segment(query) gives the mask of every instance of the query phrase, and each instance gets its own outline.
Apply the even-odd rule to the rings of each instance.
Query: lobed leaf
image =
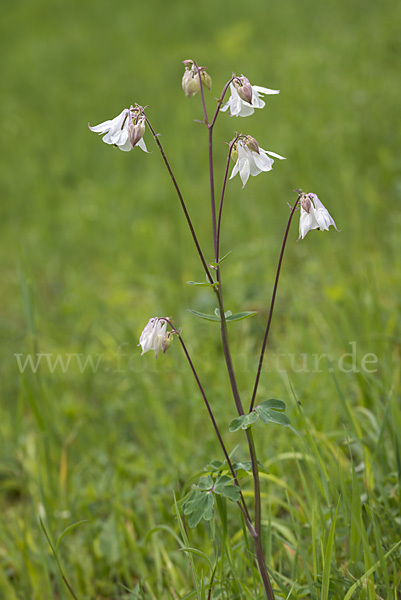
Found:
[[[235,485],[232,479],[227,475],[221,475],[217,480],[214,485],[214,493],[225,497],[234,502],[238,502],[240,499],[240,490],[239,486]]]
[[[184,515],[188,516],[188,524],[190,528],[195,528],[202,519],[208,521],[212,519],[214,512],[213,508],[214,502],[214,498],[212,492],[206,492],[194,489],[187,500],[183,505],[183,509]]]
[[[275,399],[271,399],[263,402],[259,405],[255,407],[255,410],[259,415],[262,421],[266,424],[272,422],[286,427],[290,427],[290,421],[286,414],[278,411],[284,411],[286,407],[285,403],[283,401]]]
[[[259,417],[258,413],[253,410],[252,412],[238,417],[232,420],[229,426],[229,431],[234,432],[240,429],[246,429],[256,422]]]

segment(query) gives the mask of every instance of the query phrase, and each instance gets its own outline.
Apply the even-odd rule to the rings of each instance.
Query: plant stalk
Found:
[[[262,580],[268,600],[274,600],[274,593],[266,567],[261,540],[261,502],[259,474],[256,451],[252,433],[250,429],[246,431],[252,466],[254,485],[255,519],[255,526],[251,528],[247,525],[251,535],[254,540],[256,556]],[[213,238],[216,264],[219,260],[219,243],[222,208],[226,183],[228,175],[229,162],[233,143],[230,147],[221,196],[219,212],[219,223],[217,228],[216,221],[213,158],[213,147],[212,142],[213,128],[220,110],[220,106],[230,82],[226,84],[216,110],[213,120],[209,124],[204,99],[200,68],[196,65],[198,70],[202,100],[206,124],[208,128],[209,140],[209,169],[213,227]],[[217,264],[216,271],[218,286],[213,288],[217,296],[220,311],[221,335],[224,354],[231,387],[238,414],[243,415],[244,411],[237,384],[229,344],[226,317],[225,318],[220,265]]]
[[[253,410],[262,369],[265,351],[266,347],[272,319],[278,286],[278,284],[285,248],[289,232],[292,219],[300,199],[301,195],[299,195],[295,204],[291,211],[288,221],[283,240],[280,254],[277,269],[270,307],[268,319],[262,345],[258,367],[254,387],[250,405],[249,412]]]
[[[215,283],[211,275],[206,261],[197,238],[194,228],[187,209],[181,192],[161,143],[159,138],[146,115],[144,115],[147,123],[151,131],[159,149],[178,196],[193,239],[207,278],[210,284]]]
[[[205,392],[187,348],[183,340],[180,332],[173,325],[169,319],[164,319],[178,336],[180,342],[188,362],[202,396],[217,436],[233,478],[235,484],[240,487],[238,482],[236,473],[234,469],[220,432],[212,410],[209,402],[207,399]],[[240,508],[243,513],[245,520],[245,522],[253,528],[248,509],[247,507],[241,490],[241,502],[238,503]]]

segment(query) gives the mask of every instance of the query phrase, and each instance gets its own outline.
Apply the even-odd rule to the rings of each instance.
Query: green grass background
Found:
[[[54,543],[69,525],[87,519],[66,535],[59,545],[59,559],[79,599],[190,598],[194,588],[186,554],[180,551],[177,522],[171,511],[174,491],[180,499],[206,464],[221,455],[199,395],[178,343],[156,361],[150,353],[141,358],[136,341],[150,316],[172,315],[182,328],[228,445],[238,459],[247,459],[243,435],[228,433],[228,423],[235,415],[220,347],[218,327],[190,316],[186,308],[214,312],[213,293],[184,283],[204,278],[172,186],[149,132],[144,136],[152,154],[121,152],[102,143],[86,126],[111,118],[133,102],[151,105],[147,113],[165,146],[209,261],[212,257],[209,210],[206,131],[193,120],[202,118],[199,96],[188,100],[181,91],[182,59],[193,58],[208,67],[214,86],[207,98],[209,109],[233,71],[246,74],[252,83],[282,90],[280,95],[267,98],[267,107],[247,120],[219,116],[215,138],[216,181],[219,187],[227,149],[225,145],[237,129],[254,136],[262,147],[286,156],[271,172],[251,179],[243,191],[238,177],[228,184],[221,252],[234,251],[224,267],[226,307],[234,311],[259,310],[255,318],[230,326],[232,351],[245,404],[250,395],[281,242],[295,188],[316,192],[334,217],[341,232],[311,233],[297,245],[296,224],[291,230],[259,399],[282,398],[299,437],[284,428],[255,426],[259,456],[269,471],[263,478],[264,543],[269,568],[277,575],[277,598],[399,598],[401,583],[400,548],[393,547],[401,538],[400,495],[401,472],[400,341],[401,174],[400,169],[400,5],[389,0],[270,1],[136,2],[132,1],[6,2],[1,24],[2,67],[0,184],[1,188],[1,364],[2,397],[0,427],[0,597],[6,600],[69,598],[38,520],[41,516]],[[229,550],[220,562],[213,598],[263,598],[233,505],[228,508]],[[97,372],[72,368],[19,373],[15,353],[103,355]],[[188,541],[215,560],[226,542],[200,525]],[[327,354],[319,372],[302,371],[302,355]],[[368,352],[379,358],[374,374],[359,369]],[[196,575],[209,577],[207,563],[195,555]],[[349,356],[340,370],[339,358],[350,351],[355,342],[357,373]],[[158,524],[170,528],[151,533]]]

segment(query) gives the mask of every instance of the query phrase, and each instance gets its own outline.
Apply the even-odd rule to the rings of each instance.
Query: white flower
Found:
[[[93,127],[89,125],[89,129],[100,134],[104,133],[103,142],[117,146],[120,150],[127,151],[132,150],[134,146],[139,146],[143,151],[148,152],[142,136],[145,129],[144,123],[145,119],[143,115],[138,114],[138,110],[132,107],[129,109],[125,108],[118,116],[111,120],[106,121]]]
[[[231,179],[239,172],[244,188],[250,175],[255,176],[264,171],[266,172],[271,170],[274,161],[270,156],[283,160],[283,157],[273,152],[265,150],[259,147],[256,141],[249,136],[238,140],[236,149],[237,155],[236,163],[232,171],[230,178]],[[235,160],[235,151],[233,151],[234,157]],[[258,151],[254,150],[258,147]]]
[[[148,322],[141,334],[138,346],[142,346],[142,355],[150,350],[154,350],[156,359],[161,348],[165,352],[167,348],[164,342],[167,335],[166,328],[167,330],[167,321],[162,318],[151,318]]]
[[[312,193],[307,194],[302,194],[300,201],[300,210],[299,239],[304,239],[308,232],[313,229],[328,230],[332,224],[338,232],[335,222],[316,194]]]
[[[223,112],[230,108],[230,115],[245,117],[253,114],[255,108],[263,108],[265,104],[264,100],[261,99],[260,95],[267,94],[278,94],[281,90],[274,90],[259,86],[252,86],[247,78],[242,75],[241,77],[236,77],[230,85],[231,96],[226,104],[221,109]]]

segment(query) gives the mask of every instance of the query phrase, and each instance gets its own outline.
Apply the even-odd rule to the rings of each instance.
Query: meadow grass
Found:
[[[9,4],[0,28],[3,54],[1,182],[2,251],[1,376],[3,388],[0,425],[0,597],[6,600],[43,600],[70,597],[40,522],[41,518],[67,578],[78,599],[187,599],[205,595],[213,573],[213,598],[264,598],[249,541],[234,507],[219,505],[218,528],[213,539],[207,524],[188,531],[173,510],[212,459],[223,459],[200,398],[178,343],[156,361],[135,346],[149,316],[173,315],[185,336],[229,448],[238,460],[248,459],[243,434],[228,432],[228,423],[236,416],[222,357],[218,327],[190,316],[187,307],[213,313],[214,299],[208,290],[184,285],[203,276],[173,190],[155,146],[145,137],[152,154],[122,153],[105,145],[86,128],[115,115],[132,102],[151,105],[148,115],[161,138],[183,191],[202,243],[212,261],[205,130],[192,120],[202,118],[199,98],[186,99],[181,91],[182,59],[194,58],[208,67],[215,86],[207,100],[210,107],[232,71],[246,74],[252,82],[282,91],[249,121],[221,116],[216,129],[215,160],[224,169],[227,142],[242,126],[265,147],[288,158],[242,188],[239,179],[228,183],[221,252],[233,251],[223,268],[227,309],[259,311],[253,319],[230,325],[230,338],[241,394],[250,398],[278,256],[294,188],[318,193],[342,232],[312,233],[297,244],[296,224],[291,231],[258,399],[284,399],[295,432],[275,426],[255,426],[259,459],[263,462],[263,543],[278,598],[395,600],[401,597],[401,533],[400,282],[400,68],[399,5],[390,1],[271,2],[262,0],[190,3],[81,2],[57,3],[39,0]],[[21,373],[14,354],[74,355],[68,368],[46,364]],[[99,361],[98,368],[80,368],[76,354]],[[252,478],[244,474],[245,495],[251,498]]]

